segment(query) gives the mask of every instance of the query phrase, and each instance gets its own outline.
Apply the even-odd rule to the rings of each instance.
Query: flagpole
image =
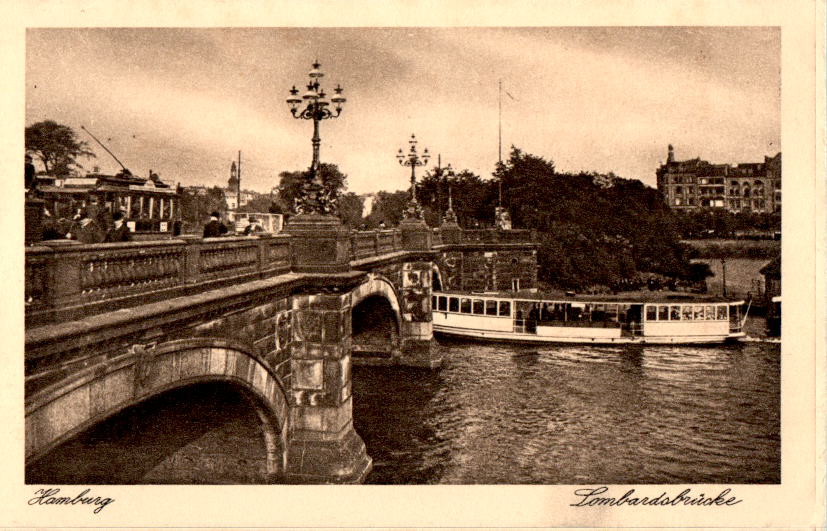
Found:
[[[501,104],[502,86],[502,82],[500,78],[498,85],[499,85],[498,100],[498,160],[501,164],[502,160],[502,134],[501,119],[502,109]]]

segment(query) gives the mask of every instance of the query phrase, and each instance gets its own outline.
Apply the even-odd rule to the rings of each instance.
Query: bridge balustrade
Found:
[[[188,294],[225,285],[284,273],[290,270],[289,236],[268,236],[203,239],[185,237],[171,240],[101,244],[81,244],[61,242],[55,245],[34,246],[26,248],[25,281],[25,301],[27,326],[78,318],[97,313]]]
[[[461,241],[464,243],[521,243],[535,241],[535,236],[534,231],[525,229],[499,230],[497,229],[465,229],[461,231]]]
[[[192,236],[183,236],[177,239],[103,244],[82,244],[64,241],[46,243],[26,248],[25,281],[26,322],[29,326],[68,320],[126,307],[289,272],[291,265],[290,235],[268,235],[200,239]],[[359,260],[404,250],[401,229],[355,231],[350,234],[351,260]],[[501,231],[493,229],[459,230],[460,238],[446,240],[439,229],[433,229],[431,246],[442,246],[453,243],[521,243],[534,241],[533,232],[528,230]]]

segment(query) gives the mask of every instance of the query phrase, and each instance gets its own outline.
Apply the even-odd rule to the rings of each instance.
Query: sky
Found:
[[[121,167],[79,128],[82,124],[106,144],[134,174],[146,177],[151,168],[165,181],[191,185],[226,185],[231,162],[242,152],[242,187],[265,193],[278,184],[279,172],[306,169],[311,163],[312,121],[293,119],[285,101],[293,84],[302,89],[314,59],[321,63],[322,85],[329,94],[340,83],[348,100],[341,117],[321,122],[321,162],[335,163],[348,177],[348,190],[358,193],[406,189],[411,170],[399,166],[395,156],[413,134],[433,155],[429,168],[438,161],[489,178],[498,159],[498,80],[502,80],[501,114],[503,158],[512,146],[554,161],[559,171],[610,172],[655,186],[655,168],[666,159],[667,145],[673,143],[678,160],[698,157],[717,163],[757,162],[780,151],[780,29],[769,27],[621,27],[541,28],[138,28],[28,29],[26,39],[26,125],[48,119],[71,126],[97,154],[97,159],[80,159],[85,169],[114,173]]]

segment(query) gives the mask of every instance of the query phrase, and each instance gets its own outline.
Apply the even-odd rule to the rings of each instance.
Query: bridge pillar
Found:
[[[352,419],[351,375],[351,295],[347,294],[295,294],[292,299],[291,383],[290,389],[291,409],[290,413],[291,431],[288,442],[286,474],[287,481],[298,483],[361,483],[372,468],[372,459],[367,455],[364,443],[354,429]]]
[[[401,354],[399,361],[401,365],[435,368],[441,366],[442,359],[433,343],[433,336],[431,306],[431,274],[434,264],[429,260],[421,260],[403,264],[401,293],[402,303],[402,318],[400,330]],[[430,229],[423,221],[409,219],[400,223],[403,246],[406,250],[430,250],[432,233]]]
[[[350,236],[348,231],[337,217],[317,214],[303,214],[293,217],[287,224],[285,232],[293,236],[290,243],[291,247],[292,270],[296,272],[313,273],[332,273],[348,271],[350,267]]]

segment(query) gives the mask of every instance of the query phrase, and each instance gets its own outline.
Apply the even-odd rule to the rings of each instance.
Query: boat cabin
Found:
[[[695,342],[705,339],[718,340],[740,333],[742,317],[740,311],[741,302],[676,294],[675,299],[650,300],[616,299],[594,297],[582,300],[521,298],[499,294],[448,293],[434,292],[432,299],[434,331],[451,334],[505,339],[510,338],[561,341],[618,342],[623,339],[649,339],[653,342]]]

